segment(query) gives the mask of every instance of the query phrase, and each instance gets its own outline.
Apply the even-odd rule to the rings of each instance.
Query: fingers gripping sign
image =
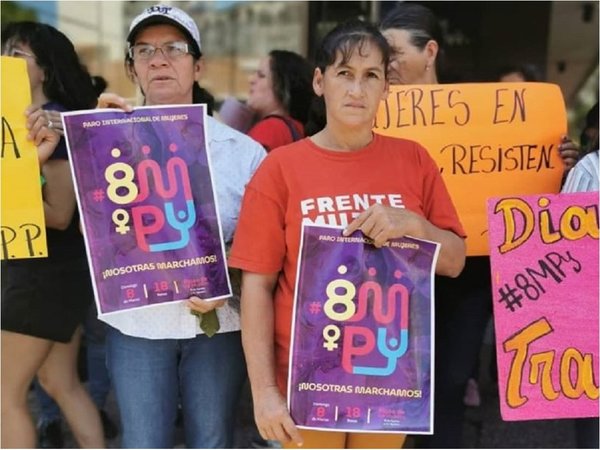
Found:
[[[348,226],[343,233],[344,236],[349,236],[357,230],[361,230],[365,235],[373,240],[373,244],[378,248],[382,247],[388,240],[403,237],[409,235],[415,237],[423,237],[423,223],[425,219],[415,213],[403,208],[396,208],[377,204],[370,207],[362,213],[352,222]]]
[[[200,298],[196,296],[191,296],[187,301],[187,305],[191,310],[196,311],[200,313],[206,313],[217,308],[219,308],[225,305],[226,300],[217,300],[207,301]]]

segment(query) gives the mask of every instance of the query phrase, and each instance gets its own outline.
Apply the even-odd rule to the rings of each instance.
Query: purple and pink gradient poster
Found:
[[[118,110],[101,110],[67,113],[63,116],[71,164],[99,313],[104,314],[185,299],[194,294],[207,300],[229,297],[231,292],[206,143],[205,114],[203,105],[142,107],[128,113]]]
[[[599,251],[598,192],[571,194],[550,194],[489,199],[488,204],[489,233],[500,402],[502,419],[509,421],[598,416],[598,393],[599,308],[598,269]]]
[[[288,387],[288,402],[292,418],[299,427],[335,431],[350,431],[428,434],[432,433],[433,378],[433,275],[440,244],[411,238],[394,239],[378,250],[359,232],[344,238],[340,229],[305,225],[301,243],[295,301]]]

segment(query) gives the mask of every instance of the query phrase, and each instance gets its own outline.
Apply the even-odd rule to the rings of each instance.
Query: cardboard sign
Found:
[[[598,192],[589,193],[493,198],[489,200],[490,249],[501,413],[504,420],[522,420],[588,417],[598,416],[599,375],[598,371],[599,327],[598,253],[599,249]]]
[[[486,200],[493,196],[522,195],[549,192],[558,193],[563,170],[563,164],[558,151],[561,135],[566,132],[566,114],[562,95],[557,85],[541,83],[486,83],[472,84],[393,86],[386,101],[379,108],[374,129],[377,133],[417,141],[427,149],[438,165],[467,234],[467,255],[484,255],[488,253],[487,234]]]
[[[1,85],[2,101],[1,197],[0,259],[38,258],[48,256],[39,166],[37,150],[34,144],[26,139],[27,133],[24,111],[31,103],[31,96],[25,59],[2,56],[2,81]]]
[[[295,298],[288,389],[288,400],[292,417],[299,427],[324,430],[431,434],[433,421],[433,378],[431,373],[433,357],[433,276],[440,244],[412,238],[392,239],[383,247],[378,249],[359,232],[347,237],[342,236],[340,229],[304,224],[300,250]]]
[[[207,149],[204,105],[139,107],[131,113],[115,110],[98,110],[67,113],[63,115],[68,146],[99,314],[124,313],[130,309],[183,300],[195,295],[209,301],[231,296],[231,286],[227,271],[224,247]]]

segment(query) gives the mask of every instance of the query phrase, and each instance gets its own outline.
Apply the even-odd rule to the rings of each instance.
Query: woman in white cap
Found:
[[[233,446],[236,405],[245,376],[245,365],[240,339],[239,298],[207,302],[194,297],[187,302],[169,303],[146,309],[135,309],[119,314],[101,316],[110,326],[107,337],[107,361],[119,408],[122,424],[122,446],[126,448],[156,448],[173,447],[177,409],[181,405],[187,448],[229,448]],[[125,62],[129,76],[140,88],[147,105],[203,103],[202,91],[196,81],[201,71],[201,46],[199,30],[191,17],[177,7],[156,5],[147,9],[132,21],[128,37],[128,50]],[[207,116],[207,136],[224,238],[227,244],[232,238],[245,185],[265,155],[264,149],[248,137]],[[100,105],[130,108],[123,99],[114,95],[101,96]],[[213,326],[201,328],[200,321],[191,311],[202,313],[202,322]]]

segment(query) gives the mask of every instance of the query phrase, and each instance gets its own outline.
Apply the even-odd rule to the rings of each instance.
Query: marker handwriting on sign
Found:
[[[36,242],[42,235],[42,231],[39,225],[32,223],[25,223],[16,227],[12,227],[4,225],[0,227],[0,246],[2,253],[2,259],[12,259],[14,257],[11,251],[12,246],[19,247],[23,247],[24,242],[27,250],[26,257],[34,257],[42,255],[44,253],[38,249],[37,250]]]
[[[453,124],[459,126],[468,125],[473,113],[470,106],[463,97],[460,89],[452,89],[448,90],[444,88],[424,90],[418,86],[396,91],[385,100],[385,115],[374,123],[375,128],[387,129],[391,127],[401,128],[412,126],[418,126],[433,127],[437,125]],[[510,124],[518,122],[524,123],[527,119],[526,98],[526,88],[517,89],[499,88],[494,91],[494,98],[489,100],[494,102],[493,114],[488,119],[490,124]],[[396,122],[392,124],[392,117],[396,117]]]
[[[539,231],[542,242],[546,244],[552,244],[564,239],[570,241],[575,241],[588,236],[594,239],[599,239],[598,205],[581,206],[575,205],[566,208],[559,217],[553,217],[549,210],[550,200],[545,197],[540,197],[537,204],[542,208],[536,216],[531,206],[525,201],[519,198],[508,198],[500,200],[496,205],[494,213],[503,215],[505,233],[503,241],[498,247],[501,254],[514,250],[524,244],[533,236],[535,231]],[[523,225],[519,230],[517,226],[518,222],[517,217],[521,218]]]
[[[503,348],[506,353],[514,352],[507,383],[506,402],[512,408],[517,408],[526,404],[530,398],[522,394],[522,385],[527,382],[533,385],[539,385],[543,397],[549,401],[557,400],[561,394],[565,397],[571,399],[578,399],[584,395],[590,399],[594,400],[599,398],[599,388],[594,378],[594,368],[598,364],[594,362],[592,353],[581,353],[577,348],[569,347],[561,354],[559,362],[555,349],[531,354],[529,350],[529,345],[554,331],[547,319],[542,317],[503,342]],[[559,387],[554,385],[551,373],[559,371]],[[524,379],[526,365],[530,367],[528,379]]]
[[[2,120],[2,129],[1,133],[2,135],[1,140],[2,138],[1,158],[5,158],[6,154],[5,153],[7,147],[12,147],[12,153],[16,159],[21,157],[17,142],[14,133],[10,124],[3,115]]]

